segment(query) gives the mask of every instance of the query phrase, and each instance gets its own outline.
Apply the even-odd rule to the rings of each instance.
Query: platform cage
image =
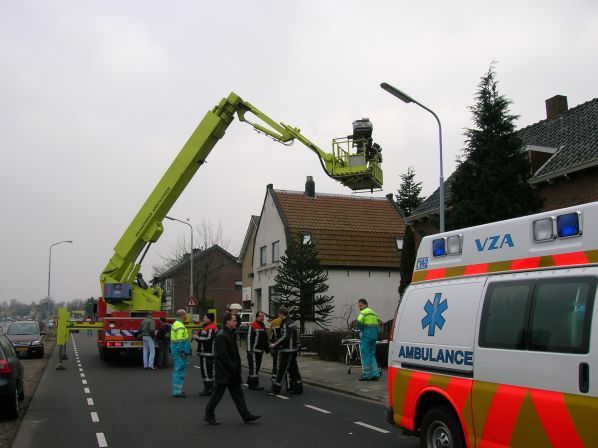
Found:
[[[355,139],[351,136],[333,139],[332,144],[333,159],[330,172],[332,177],[351,189],[355,192],[381,190],[383,183],[383,174],[380,165],[382,160],[379,146],[375,144],[369,139],[365,138]]]

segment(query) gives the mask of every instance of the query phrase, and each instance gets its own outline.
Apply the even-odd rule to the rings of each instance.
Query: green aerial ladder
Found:
[[[232,92],[205,116],[132,221],[114,248],[114,254],[104,269],[100,277],[103,298],[113,309],[125,311],[158,311],[161,305],[162,291],[159,287],[147,285],[140,273],[141,264],[151,244],[157,241],[163,232],[162,221],[218,141],[224,134],[236,114],[239,120],[250,124],[256,130],[282,143],[289,144],[296,139],[316,153],[324,170],[329,176],[355,191],[380,189],[383,181],[380,148],[371,139],[372,126],[367,118],[353,122],[354,134],[347,137],[333,140],[332,153],[327,153],[303,136],[298,129],[285,124],[276,122]],[[247,114],[255,116],[262,124],[249,121]]]

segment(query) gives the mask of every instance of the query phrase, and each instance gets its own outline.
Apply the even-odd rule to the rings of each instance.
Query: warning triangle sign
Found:
[[[198,306],[198,304],[194,296],[191,296],[187,302],[186,305],[188,307],[194,307]]]

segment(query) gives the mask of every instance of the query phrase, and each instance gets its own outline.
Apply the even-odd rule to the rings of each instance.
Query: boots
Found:
[[[204,386],[204,390],[198,394],[200,395],[198,396],[209,396],[212,394],[213,388],[213,382],[209,381],[205,381],[203,382]]]
[[[263,387],[259,386],[259,378],[257,377],[248,377],[247,381],[248,387],[251,391],[252,390],[260,391],[264,389]]]

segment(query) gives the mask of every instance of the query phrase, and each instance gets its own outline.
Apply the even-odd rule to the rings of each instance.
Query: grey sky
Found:
[[[0,300],[38,301],[46,295],[49,245],[70,238],[76,243],[57,246],[52,251],[52,295],[57,301],[99,296],[99,276],[122,233],[204,114],[232,90],[273,118],[299,127],[308,138],[328,150],[331,138],[350,135],[352,120],[366,116],[374,123],[374,139],[383,146],[385,187],[377,196],[396,191],[402,175],[411,164],[428,195],[438,185],[438,143],[436,123],[431,115],[412,104],[404,104],[378,87],[388,81],[438,113],[443,125],[445,178],[452,173],[463,142],[463,129],[472,126],[469,111],[479,79],[495,59],[500,91],[511,99],[520,128],[545,118],[544,100],[556,94],[567,95],[570,108],[598,96],[598,4],[594,1],[464,1],[438,2],[316,0],[312,1],[211,2],[103,1],[0,1],[0,108],[2,219],[0,227]],[[235,121],[169,214],[197,225],[204,219],[221,224],[231,252],[238,254],[251,214],[259,214],[268,182],[281,189],[302,190],[306,175],[314,176],[317,192],[351,193],[325,176],[316,157],[298,142],[289,149],[253,132],[248,126]],[[145,277],[151,279],[151,267],[189,228],[167,221],[164,235],[143,264]]]

